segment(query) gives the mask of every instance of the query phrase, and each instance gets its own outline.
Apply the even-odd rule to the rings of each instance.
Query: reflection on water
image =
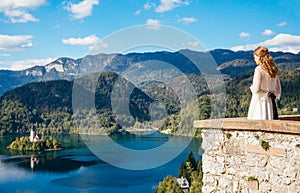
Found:
[[[34,156],[35,155],[31,155],[30,162],[30,167],[33,171],[35,167],[36,164],[37,166],[39,163],[39,158]]]
[[[7,149],[8,144],[15,139],[15,136],[1,137],[0,142],[1,145],[0,154],[12,155],[5,158],[0,161],[5,164],[10,164],[16,167],[22,168],[26,170],[30,170],[38,172],[66,173],[77,169],[84,166],[88,166],[95,165],[101,161],[93,155],[87,150],[82,151],[82,148],[86,148],[79,135],[61,135],[56,137],[61,141],[65,151],[47,151],[43,152],[29,151],[23,151]],[[74,152],[77,156],[83,157],[82,160],[76,160],[74,157]]]
[[[0,137],[0,193],[13,192],[23,192],[46,193],[60,192],[69,193],[80,192],[91,193],[95,192],[118,193],[130,193],[139,192],[148,193],[155,192],[155,188],[162,179],[167,175],[171,175],[176,176],[181,162],[185,160],[189,152],[192,150],[197,160],[200,158],[201,151],[199,149],[201,141],[195,139],[186,150],[172,161],[160,167],[148,170],[136,171],[121,169],[110,165],[102,161],[89,150],[82,142],[78,136],[58,136],[65,149],[58,151],[32,152],[24,152],[20,155],[9,151],[5,148],[10,142],[8,138],[14,139],[14,137]],[[131,136],[113,136],[114,140],[120,144],[129,147],[135,146],[139,149],[154,147],[168,140],[167,136],[149,137],[144,136],[135,138]],[[99,148],[109,148],[103,151],[109,151],[110,148],[104,144]],[[152,159],[158,159],[165,155],[161,154],[156,156]]]
[[[81,167],[94,165],[100,162],[99,158],[98,160],[94,155],[86,155],[88,158],[89,156],[93,157],[93,161],[88,159],[84,161],[74,160],[72,160],[72,156],[68,154],[59,154],[59,156],[56,155],[56,153],[47,153],[49,154],[32,155],[28,155],[9,157],[5,159],[1,160],[2,163],[14,165],[16,167],[22,168],[26,170],[31,170],[35,172],[45,172],[62,173],[66,173],[75,170],[79,169]]]
[[[160,146],[167,142],[171,137],[171,136],[159,133],[160,132],[148,132],[150,133],[146,135],[147,131],[144,132],[139,132],[143,134],[135,134],[133,133],[124,135],[116,134],[112,134],[108,136],[113,140],[113,141],[122,146],[127,148],[139,150],[143,150],[152,149]],[[83,138],[85,142],[90,142],[97,141],[97,143],[99,143],[99,139],[106,140],[103,136],[88,135],[84,136],[82,134],[82,138]],[[135,143],[138,141],[143,141],[143,145],[139,146]]]

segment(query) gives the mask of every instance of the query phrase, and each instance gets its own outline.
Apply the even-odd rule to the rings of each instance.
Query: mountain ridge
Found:
[[[105,54],[101,53],[94,55],[88,55],[81,58],[75,59],[64,57],[59,58],[44,66],[36,66],[26,69],[17,71],[5,70],[0,70],[0,79],[2,80],[0,83],[0,96],[5,92],[11,90],[16,87],[32,82],[36,82],[61,79],[72,80],[79,76],[95,72],[104,71],[109,71],[119,73],[126,71],[134,64],[143,62],[156,60],[171,64],[186,74],[197,73],[201,73],[199,69],[186,57],[184,53],[192,54],[200,61],[208,55],[211,55],[222,74],[228,75],[229,77],[233,77],[239,74],[255,67],[252,51],[234,51],[227,49],[217,49],[205,52],[202,52],[185,49],[174,52],[163,51],[155,52],[119,54]],[[279,68],[286,69],[293,69],[300,68],[300,53],[297,54],[281,52],[270,52]]]
[[[68,73],[87,72],[95,68],[94,61],[102,61],[99,66],[112,62],[116,66],[109,66],[110,69],[104,68],[102,73],[93,73],[87,74],[88,78],[99,77],[95,92],[99,95],[95,99],[100,119],[109,131],[117,130],[121,127],[117,123],[130,123],[129,127],[140,121],[146,121],[153,117],[167,116],[160,129],[170,129],[177,132],[180,119],[187,114],[180,106],[180,96],[175,94],[181,89],[182,93],[186,92],[184,85],[185,81],[190,82],[198,95],[200,119],[214,118],[210,111],[213,107],[217,108],[221,105],[217,102],[211,103],[211,94],[205,78],[206,74],[193,73],[193,67],[185,69],[185,73],[172,77],[176,72],[162,66],[146,70],[140,69],[137,63],[146,59],[151,60],[158,57],[165,57],[165,61],[179,61],[178,68],[183,68],[190,64],[183,55],[175,57],[174,53],[162,52],[158,53],[142,54],[118,55],[110,56],[106,55],[88,56],[77,60],[85,60],[81,69],[73,64],[76,60],[67,58],[52,62],[47,69],[42,67],[32,67],[30,71],[22,71],[23,75],[30,72],[38,74],[39,70],[46,72],[44,78],[56,78],[60,80],[43,81],[27,83],[7,92],[0,97],[0,136],[15,133],[26,133],[31,128],[39,128],[40,132],[61,133],[78,133],[77,127],[73,124],[73,116],[79,116],[73,112],[72,103],[72,80],[64,80],[72,77],[62,76],[65,74],[59,70],[70,67]],[[246,116],[251,96],[249,88],[252,82],[253,72],[256,65],[252,60],[252,51],[239,53],[235,56],[236,52],[230,51],[215,50],[212,54],[218,59],[218,69],[224,74],[226,93],[220,93],[220,97],[226,97],[226,117],[233,117]],[[282,87],[282,96],[278,104],[280,114],[300,113],[299,99],[300,95],[300,54],[284,54],[276,52],[272,54],[280,70],[279,74]],[[111,98],[120,100],[125,104],[129,104],[129,110],[135,119],[124,113],[114,119]],[[135,94],[132,95],[132,102],[122,101],[122,95],[112,96],[114,91],[132,90],[136,83],[141,84],[141,90],[135,88]],[[114,90],[119,78],[132,83],[125,84],[126,89]],[[151,79],[160,73],[166,75],[167,79],[173,82],[171,86],[159,79]],[[164,111],[149,115],[152,108],[160,108],[160,104],[166,107]],[[87,125],[97,119],[93,117],[88,117],[81,122]],[[89,80],[88,84],[83,93],[89,92],[93,85]],[[0,71],[0,75],[4,72],[12,76],[16,76],[12,71]],[[79,104],[84,106],[84,102],[88,100],[83,95]],[[30,74],[23,80],[30,81],[35,81]],[[83,130],[87,133],[94,132],[90,126]],[[130,78],[140,78],[143,82],[127,79],[129,73]],[[193,56],[204,55],[206,54],[193,52]],[[124,71],[122,75],[110,71]],[[1,83],[11,81],[8,79],[2,79]],[[81,111],[80,115],[85,115],[87,111]],[[10,80],[17,84],[19,79]],[[133,65],[134,70],[130,70],[129,65]],[[172,85],[180,85],[177,89]],[[150,79],[144,78],[146,74]],[[188,49],[183,52],[191,52]],[[194,108],[193,112],[198,112]],[[125,109],[121,106],[120,110]],[[190,105],[196,107],[198,105]]]

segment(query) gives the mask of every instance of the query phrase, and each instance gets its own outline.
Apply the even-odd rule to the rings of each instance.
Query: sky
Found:
[[[166,26],[184,32],[194,38],[197,42],[190,41],[177,49],[192,49],[197,46],[199,42],[208,50],[218,49],[245,50],[252,50],[261,44],[267,47],[272,51],[279,51],[296,53],[300,52],[300,0],[294,0],[201,0],[64,0],[0,0],[0,69],[19,70],[28,68],[37,65],[45,65],[61,57],[80,58],[92,53],[96,53],[97,48],[106,48],[110,47],[108,39],[118,32],[137,26],[143,25],[157,33]],[[128,41],[134,40],[139,34],[134,34]],[[122,40],[118,40],[118,44],[122,45]]]

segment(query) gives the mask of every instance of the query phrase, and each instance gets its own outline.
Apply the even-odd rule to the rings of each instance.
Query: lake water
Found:
[[[154,193],[159,182],[167,175],[177,176],[178,170],[182,162],[186,160],[188,154],[191,150],[198,161],[203,153],[200,147],[201,141],[198,139],[192,139],[188,147],[184,149],[177,157],[163,165],[151,169],[137,170],[124,169],[114,166],[103,161],[88,148],[82,140],[81,136],[77,135],[60,135],[55,137],[60,141],[64,148],[58,151],[32,152],[23,152],[21,156],[19,152],[11,151],[6,148],[9,143],[16,138],[13,136],[0,137],[0,193],[51,193],[55,192],[70,193],[142,193]],[[131,149],[140,150],[144,150],[151,149],[162,146],[166,143],[170,143],[169,149],[164,152],[158,152],[154,155],[150,159],[158,161],[165,157],[167,152],[175,151],[172,145],[177,148],[178,144],[182,142],[189,142],[190,138],[182,137],[174,142],[170,141],[170,137],[159,133],[148,135],[117,135],[110,137],[113,141],[121,146]],[[99,147],[97,147],[99,151],[110,152],[110,147],[104,139]],[[140,164],[141,159],[137,157],[131,159],[129,167],[135,166]],[[93,141],[102,141],[102,136],[93,137]],[[121,160],[119,154],[112,154],[116,160]],[[130,155],[122,155],[122,157],[127,157]]]

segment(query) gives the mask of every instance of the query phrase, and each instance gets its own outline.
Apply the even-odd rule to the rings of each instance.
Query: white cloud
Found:
[[[142,11],[140,10],[138,10],[133,13],[136,15],[140,15]]]
[[[4,15],[10,19],[10,22],[14,23],[18,23],[35,22],[39,21],[39,20],[29,13],[28,14],[29,11],[37,8],[43,5],[45,5],[46,1],[47,0],[22,0],[24,1],[16,0],[2,0],[0,4],[0,12],[4,13]]]
[[[100,50],[102,48],[108,48],[109,47],[108,44],[107,44],[101,40],[99,40],[96,44],[89,46],[89,50],[94,51],[95,51],[95,52]]]
[[[21,0],[2,0],[0,6],[0,11],[2,11],[8,9],[34,9],[39,7],[45,4],[46,2],[46,0],[25,0],[19,1]]]
[[[235,51],[246,50],[253,50],[259,46],[259,44],[248,44],[246,45],[241,45],[232,47],[231,50]]]
[[[156,7],[155,11],[160,13],[173,10],[174,8],[185,5],[189,5],[189,1],[177,0],[160,0],[160,5]]]
[[[65,44],[80,46],[84,46],[91,45],[97,43],[98,40],[99,42],[99,38],[95,35],[91,35],[83,38],[72,38],[64,39],[61,41]]]
[[[248,38],[252,35],[250,33],[246,32],[241,32],[239,35],[240,38]]]
[[[262,34],[263,35],[267,36],[272,35],[275,33],[271,30],[267,29],[263,31]]]
[[[148,29],[159,30],[161,26],[160,21],[158,20],[153,19],[149,19],[146,21],[147,27]]]
[[[288,22],[284,21],[277,24],[278,27],[282,27],[287,25],[287,23]]]
[[[99,4],[99,0],[83,0],[83,1],[77,4],[74,4],[70,2],[68,4],[65,8],[67,10],[71,12],[71,16],[75,19],[82,19],[86,17],[91,15],[92,9],[94,5],[98,5]]]
[[[256,48],[261,45],[268,47],[270,51],[281,51],[285,52],[298,53],[300,50],[300,36],[288,34],[279,34],[277,35],[271,39],[261,42],[255,44],[241,45],[230,48],[235,51],[240,50],[252,50]]]
[[[300,36],[293,35],[289,34],[279,34],[277,35],[273,38],[264,42],[268,46],[277,46],[281,45],[286,46],[291,46],[300,45]]]
[[[157,4],[148,2],[144,4],[143,8],[144,10],[148,10],[156,7],[156,5]],[[142,13],[142,9],[140,9],[134,12],[135,15],[140,15]]]
[[[5,15],[10,18],[12,23],[21,23],[32,22],[36,22],[40,21],[38,19],[34,17],[30,14],[22,10],[7,10],[6,12],[5,10]]]
[[[183,24],[188,24],[192,23],[197,22],[197,19],[193,17],[187,17],[183,18],[178,18],[178,22],[185,23]]]
[[[147,2],[147,3],[144,4],[144,9],[147,10],[151,9],[152,8],[156,7],[156,4]]]
[[[5,68],[5,69],[10,70],[22,70],[33,67],[34,66],[44,66],[54,61],[56,59],[52,58],[49,58],[45,59],[32,59],[16,61],[4,62],[8,65],[5,66],[10,66]]]
[[[95,51],[101,48],[105,48],[109,46],[105,43],[99,38],[95,35],[91,35],[83,38],[74,38],[62,39],[62,42],[65,44],[77,46],[89,46],[89,49]]]
[[[189,41],[188,43],[188,47],[189,46],[194,48],[198,46],[200,44],[196,41]]]
[[[4,35],[0,34],[0,51],[20,51],[26,48],[34,46],[33,45],[31,40],[32,38],[32,36],[28,35],[20,35],[14,36]]]

